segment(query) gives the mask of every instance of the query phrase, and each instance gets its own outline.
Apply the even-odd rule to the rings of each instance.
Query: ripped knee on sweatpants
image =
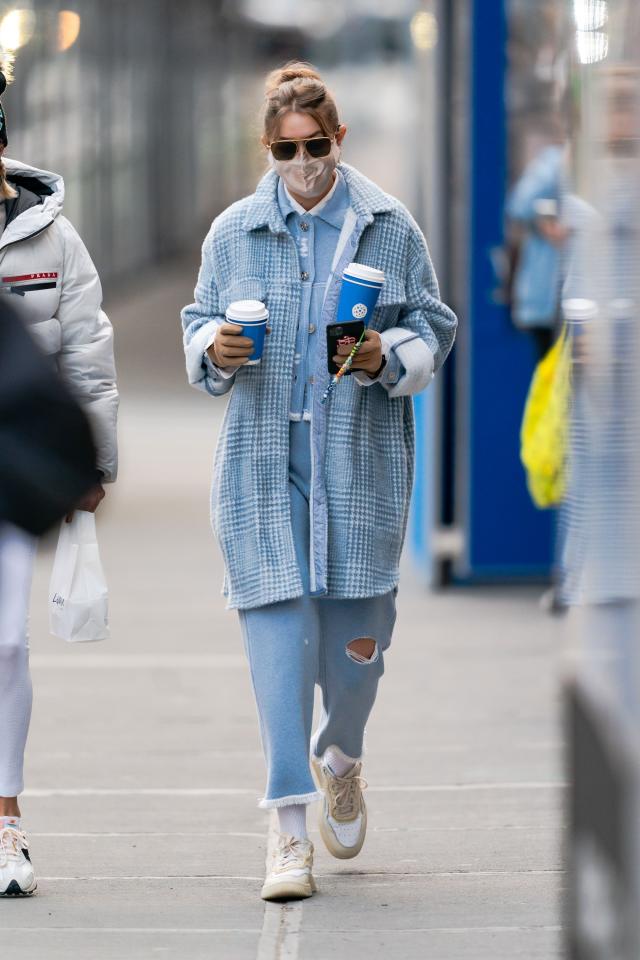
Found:
[[[378,660],[379,654],[377,641],[370,637],[358,637],[347,644],[345,650],[346,654],[350,659],[359,664],[369,664],[374,663]]]

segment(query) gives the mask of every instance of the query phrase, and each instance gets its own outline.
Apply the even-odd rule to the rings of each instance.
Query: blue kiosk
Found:
[[[435,585],[538,580],[548,575],[552,564],[554,533],[553,512],[537,510],[530,500],[519,456],[519,435],[524,404],[537,356],[533,337],[513,327],[502,295],[498,264],[504,247],[503,209],[507,185],[506,53],[510,4],[507,0],[459,0],[437,4],[440,35],[436,53],[438,82],[447,93],[435,123],[442,143],[437,174],[429,181],[448,201],[432,205],[441,212],[429,224],[429,234],[438,233],[436,260],[444,297],[460,317],[459,335],[454,353],[438,377],[436,389],[416,399],[417,445],[416,484],[410,530],[410,549],[426,582]]]

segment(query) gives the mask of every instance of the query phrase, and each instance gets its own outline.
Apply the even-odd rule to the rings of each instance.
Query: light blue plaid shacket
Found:
[[[312,416],[311,595],[351,598],[381,595],[396,587],[413,480],[414,434],[412,401],[409,394],[423,388],[452,348],[457,320],[451,310],[440,301],[437,282],[423,236],[405,207],[347,164],[339,164],[349,190],[351,208],[337,263],[328,282],[317,352]],[[182,311],[188,381],[216,397],[233,388],[214,459],[211,521],[226,563],[225,591],[229,608],[252,608],[300,596],[303,590],[294,550],[289,501],[289,409],[302,284],[296,244],[286,227],[277,200],[278,176],[269,170],[252,195],[232,205],[215,220],[204,242],[194,303]],[[364,387],[354,376],[342,380],[325,406],[320,401],[328,380],[325,326],[335,318],[344,267],[353,260],[385,271],[385,282],[370,326],[384,334],[387,348],[398,352],[405,374],[396,384],[376,383]],[[218,378],[203,354],[229,303],[248,298],[263,300],[269,309],[271,331],[260,366],[241,367],[231,379]],[[412,377],[412,356],[429,369]]]

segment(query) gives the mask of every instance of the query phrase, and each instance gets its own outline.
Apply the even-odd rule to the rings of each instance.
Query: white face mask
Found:
[[[271,165],[283,180],[290,191],[305,199],[311,199],[321,195],[326,192],[331,183],[334,171],[340,158],[340,151],[338,145],[334,142],[327,157],[312,159],[305,153],[298,152],[292,161],[277,161],[269,151],[269,161]]]

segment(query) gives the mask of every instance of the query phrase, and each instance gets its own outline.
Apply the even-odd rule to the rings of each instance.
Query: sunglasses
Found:
[[[268,145],[275,160],[280,161],[290,161],[295,158],[298,148],[298,144],[302,143],[309,156],[314,159],[321,158],[328,156],[331,150],[332,138],[324,136],[298,140],[277,140]]]

